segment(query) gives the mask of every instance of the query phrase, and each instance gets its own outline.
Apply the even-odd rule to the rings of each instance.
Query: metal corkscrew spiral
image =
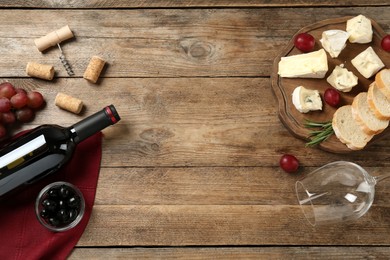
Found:
[[[59,44],[57,42],[57,45],[61,53],[61,55],[59,57],[60,60],[67,72],[69,76],[73,76],[74,74],[73,70],[72,69],[63,52]]]

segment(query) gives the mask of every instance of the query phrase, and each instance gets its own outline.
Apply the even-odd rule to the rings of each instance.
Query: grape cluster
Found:
[[[66,185],[62,184],[62,185],[52,187],[47,191],[47,195],[41,202],[42,208],[39,213],[41,218],[49,225],[57,228],[59,227],[63,227],[73,222],[77,217],[80,212],[81,204],[81,199],[74,189]]]
[[[18,122],[24,123],[29,122],[33,119],[35,115],[35,111],[43,107],[44,103],[44,99],[41,93],[35,91],[31,91],[27,92],[26,90],[19,88],[15,88],[11,83],[7,82],[0,83],[0,139],[7,135],[7,126],[10,126]]]

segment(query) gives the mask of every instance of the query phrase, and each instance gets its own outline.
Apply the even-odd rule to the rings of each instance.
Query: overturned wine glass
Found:
[[[295,187],[298,202],[306,218],[310,224],[314,226],[341,222],[355,220],[364,215],[369,209],[373,203],[375,191],[375,185],[380,181],[390,176],[390,174],[386,174],[376,177],[371,176],[364,168],[354,163],[346,161],[337,161],[326,164],[310,173],[302,180],[296,182]]]

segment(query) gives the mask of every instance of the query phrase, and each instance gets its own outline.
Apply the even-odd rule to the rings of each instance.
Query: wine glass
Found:
[[[326,164],[310,173],[302,180],[296,182],[295,187],[297,198],[300,205],[306,218],[313,226],[354,220],[358,219],[366,213],[373,203],[376,183],[381,180],[390,176],[390,174],[374,177],[370,175],[367,171],[360,166],[354,163],[345,161],[337,161]]]

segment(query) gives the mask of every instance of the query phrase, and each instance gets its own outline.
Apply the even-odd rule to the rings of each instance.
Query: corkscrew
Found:
[[[60,54],[59,58],[62,64],[67,72],[69,76],[73,76],[74,74],[74,73],[70,65],[65,56],[59,43],[57,43],[57,45],[60,51],[61,55]]]

